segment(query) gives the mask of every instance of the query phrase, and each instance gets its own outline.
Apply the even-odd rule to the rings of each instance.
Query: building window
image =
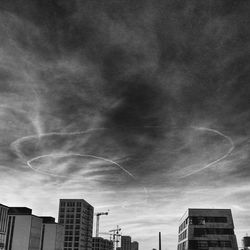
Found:
[[[233,229],[223,228],[194,228],[194,235],[195,237],[199,237],[207,235],[233,235],[234,233]]]

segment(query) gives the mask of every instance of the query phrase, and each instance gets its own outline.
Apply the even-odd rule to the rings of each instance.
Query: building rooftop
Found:
[[[9,208],[9,207],[5,205],[0,203],[0,206],[4,207]]]
[[[50,224],[54,224],[55,222],[55,218],[54,217],[44,216],[40,216],[40,217],[43,221],[43,223]]]
[[[31,215],[32,213],[32,209],[25,207],[9,207],[8,214],[11,215]]]
[[[64,202],[82,202],[92,207],[94,207],[92,205],[85,200],[83,199],[60,199],[59,201],[61,202],[59,203]]]

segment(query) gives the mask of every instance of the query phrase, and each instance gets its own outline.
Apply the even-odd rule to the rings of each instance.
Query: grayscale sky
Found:
[[[242,236],[250,232],[249,160],[250,110],[250,14],[250,2],[238,0],[181,1],[171,0],[111,0],[107,1],[87,0],[3,0],[0,4],[0,135],[1,203],[11,206],[27,206],[33,208],[34,214],[58,216],[58,198],[83,198],[93,205],[96,211],[110,211],[110,216],[102,217],[100,231],[106,232],[120,224],[123,235],[131,235],[133,239],[139,241],[141,250],[158,248],[158,232],[162,231],[163,249],[176,249],[177,243],[178,221],[187,208],[232,208],[239,245]]]

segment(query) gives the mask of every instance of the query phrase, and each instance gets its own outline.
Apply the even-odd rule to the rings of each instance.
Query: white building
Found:
[[[8,212],[8,207],[2,204],[0,204],[0,250],[5,250],[5,246],[7,231]]]
[[[32,214],[32,210],[28,208],[24,207],[10,207],[8,213],[8,227],[6,243],[6,250],[40,250],[41,233],[42,227],[42,219]]]
[[[59,216],[58,220],[60,224],[63,224],[65,229],[64,240],[64,250],[92,250],[92,240],[93,218],[93,207],[83,199],[60,199],[59,212]]]
[[[51,217],[39,217],[42,219],[43,223],[42,230],[41,243],[40,250],[63,250],[64,232],[64,226],[57,223],[55,223],[55,218]]]

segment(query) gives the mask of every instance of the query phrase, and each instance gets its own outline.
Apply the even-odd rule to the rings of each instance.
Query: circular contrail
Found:
[[[112,164],[118,167],[119,168],[131,177],[136,180],[136,177],[122,166],[118,163],[112,160],[106,158],[88,154],[72,153],[62,153],[58,154],[50,153],[52,154],[47,154],[35,157],[27,161],[27,164],[31,169],[40,173],[48,174],[53,176],[60,177],[68,177],[66,176],[53,174],[53,173],[46,171],[42,171],[37,169],[32,166],[32,162],[33,162],[40,159],[51,157],[57,157],[55,158],[66,157],[74,156],[83,157],[88,157],[104,161]]]
[[[209,131],[217,134],[223,137],[228,140],[228,141],[231,145],[231,146],[227,153],[221,157],[214,161],[210,163],[199,169],[192,171],[192,172],[178,178],[184,178],[190,176],[199,172],[203,170],[208,168],[224,159],[229,156],[234,149],[235,147],[233,140],[230,137],[219,131],[214,129],[202,127],[191,127],[198,130],[200,130]]]
[[[11,143],[11,147],[12,147],[19,157],[25,161],[24,158],[25,158],[22,153],[20,149],[19,150],[19,145],[24,142],[35,138],[40,139],[41,137],[54,136],[52,135],[64,136],[68,136],[85,134],[93,131],[104,130],[107,128],[91,128],[93,129],[88,129],[83,131],[71,132],[52,132],[44,133],[37,135],[39,134],[30,135],[19,138],[15,141]]]

